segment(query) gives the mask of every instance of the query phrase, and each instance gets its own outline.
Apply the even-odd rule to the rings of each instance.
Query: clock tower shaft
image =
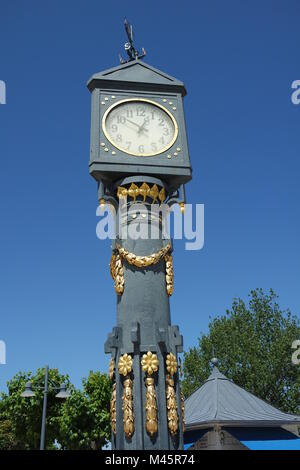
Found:
[[[153,204],[153,199],[149,194],[144,201],[135,202],[130,196],[118,206],[118,211],[122,211],[122,206],[128,214],[126,220],[119,214],[121,221],[117,238],[113,246],[112,271],[117,295],[117,326],[109,336],[105,346],[105,352],[111,354],[111,378],[115,388],[114,407],[111,418],[116,421],[112,433],[112,447],[118,449],[183,449],[183,428],[182,403],[177,366],[177,354],[182,352],[182,337],[177,326],[171,326],[169,298],[173,288],[172,255],[172,244],[162,236],[162,216],[159,210],[159,201]],[[160,179],[144,176],[143,178],[137,177],[126,178],[118,182],[124,190],[130,190],[132,184],[140,187],[146,183],[150,188],[155,184],[159,192],[165,185]],[[159,237],[144,239],[120,238],[125,229],[132,233],[149,233],[154,225]],[[173,369],[169,365],[168,359],[170,359]]]
[[[105,344],[105,352],[111,356],[109,373],[112,383],[111,412],[112,434],[112,449],[183,450],[184,415],[184,405],[180,387],[178,357],[183,348],[183,340],[178,327],[171,324],[169,299],[173,291],[173,250],[171,240],[164,236],[164,207],[177,203],[184,207],[185,197],[184,185],[191,179],[191,168],[188,150],[183,107],[183,98],[186,93],[184,83],[138,60],[133,60],[112,69],[93,75],[87,85],[92,94],[90,172],[98,184],[98,199],[101,205],[109,204],[116,216],[116,239],[112,241],[112,253],[110,267],[117,299],[117,322]],[[144,152],[139,145],[133,145],[132,153],[122,144],[117,143],[114,133],[117,118],[123,117],[118,111],[116,115],[109,113],[127,102],[147,103],[153,113],[157,107],[160,113],[152,127],[140,120],[130,118],[131,133],[136,133],[136,140],[142,136],[146,149],[148,136],[158,135],[159,119],[169,118],[168,130],[173,133],[166,143]],[[124,136],[130,132],[122,129]]]

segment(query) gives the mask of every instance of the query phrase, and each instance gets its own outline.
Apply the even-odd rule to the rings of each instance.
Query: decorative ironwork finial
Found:
[[[212,356],[211,363],[213,366],[214,367],[218,367],[219,363],[219,361],[217,357],[215,357],[215,353],[214,344],[212,347]]]
[[[132,25],[128,22],[126,18],[124,20],[124,25],[126,34],[128,38],[128,42],[125,43],[124,48],[129,58],[128,60],[124,59],[120,54],[119,56],[121,65],[122,64],[135,60],[141,59],[146,56],[146,52],[144,48],[142,48],[142,53],[140,54],[138,50],[134,47],[133,40],[134,34]]]

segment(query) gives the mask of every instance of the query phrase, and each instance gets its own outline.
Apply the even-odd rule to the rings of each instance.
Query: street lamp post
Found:
[[[66,399],[70,396],[70,392],[68,391],[65,382],[58,387],[53,381],[48,379],[48,372],[49,368],[46,364],[45,369],[44,385],[42,387],[38,385],[38,386],[34,388],[41,389],[43,388],[43,396],[44,394],[43,403],[42,422],[41,427],[40,446],[40,450],[44,450],[45,444],[46,419],[47,413],[47,403],[48,387],[48,383],[50,383],[53,390],[58,390],[60,391],[56,394],[56,398]],[[25,385],[25,389],[21,396],[26,398],[30,398],[36,395],[32,387],[32,383],[28,381]]]

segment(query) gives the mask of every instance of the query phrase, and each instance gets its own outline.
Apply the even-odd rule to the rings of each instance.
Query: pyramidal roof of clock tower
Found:
[[[127,87],[128,89],[132,89],[136,88],[141,89],[145,88],[160,91],[171,91],[186,95],[186,90],[183,82],[169,75],[164,72],[153,67],[140,60],[134,60],[103,71],[95,74],[91,77],[87,83],[88,88],[91,92],[94,88],[119,87],[122,82],[122,88]]]

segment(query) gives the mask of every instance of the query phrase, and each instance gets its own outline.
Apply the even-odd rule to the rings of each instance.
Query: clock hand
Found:
[[[138,133],[139,133],[144,130],[147,131],[149,130],[144,128],[144,127],[146,123],[146,119],[145,118],[144,122],[140,127]]]
[[[132,124],[138,127],[139,127],[139,130],[138,133],[142,127],[143,126],[141,126],[138,124],[126,118],[127,121]],[[147,131],[148,133],[148,129],[141,129]]]

